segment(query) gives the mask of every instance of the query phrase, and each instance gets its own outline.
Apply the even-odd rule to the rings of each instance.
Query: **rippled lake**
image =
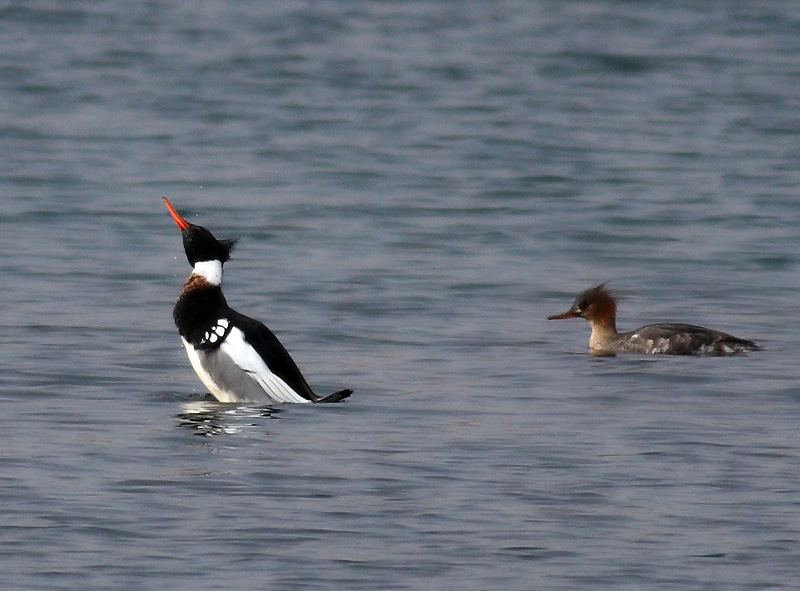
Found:
[[[433,1],[367,2],[104,2],[51,0],[0,6],[0,220],[2,281],[0,383],[0,565],[6,589],[358,589],[362,590],[795,589],[800,572],[800,388],[798,384],[800,229],[800,9],[792,2]],[[230,305],[265,322],[280,337],[319,393],[352,386],[356,394],[340,405],[269,408],[218,404],[209,397],[190,367],[170,314],[188,270],[179,234],[162,203],[165,194],[189,220],[239,242],[224,279]],[[688,321],[757,340],[766,350],[736,358],[591,357],[585,321],[547,322],[546,316],[566,310],[578,292],[605,280],[622,296],[618,324],[622,330],[657,321]]]

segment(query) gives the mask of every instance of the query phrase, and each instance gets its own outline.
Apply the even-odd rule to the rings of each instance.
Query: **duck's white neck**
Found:
[[[591,322],[592,332],[590,338],[590,349],[593,355],[604,355],[613,354],[616,345],[619,343],[620,337],[616,329],[615,323],[613,320],[609,323],[602,324]]]
[[[213,260],[211,261],[200,261],[195,263],[192,274],[202,277],[209,284],[217,286],[221,284],[223,273],[223,264],[218,260]]]

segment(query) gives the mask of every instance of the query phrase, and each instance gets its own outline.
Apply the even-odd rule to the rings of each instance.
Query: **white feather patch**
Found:
[[[192,274],[200,276],[208,283],[216,286],[222,284],[223,268],[221,261],[216,260],[210,261],[200,261],[195,263]]]
[[[219,318],[215,325],[205,332],[201,340],[201,344],[205,344],[209,343],[213,344],[217,342],[220,338],[224,336],[226,330],[229,325],[229,321],[225,318]]]

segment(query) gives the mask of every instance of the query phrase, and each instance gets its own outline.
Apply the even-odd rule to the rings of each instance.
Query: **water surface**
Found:
[[[800,74],[800,15],[793,3],[441,2],[208,2],[197,3],[45,2],[1,8],[0,169],[3,297],[0,405],[0,565],[8,589],[599,589],[792,589],[800,572],[798,335],[798,81]],[[230,305],[265,322],[279,335],[319,393],[350,386],[357,392],[344,405],[270,408],[214,404],[192,371],[171,321],[171,307],[189,270],[163,194],[191,221],[240,241],[225,274]],[[591,358],[585,322],[547,323],[583,289],[606,280],[622,295],[619,328],[670,320],[702,324],[761,342],[766,351],[731,359]]]

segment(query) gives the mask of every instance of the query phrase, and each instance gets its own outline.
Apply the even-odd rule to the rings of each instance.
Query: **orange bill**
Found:
[[[169,201],[166,197],[162,197],[163,200],[170,214],[177,224],[180,230],[183,231],[190,227],[190,223],[185,220],[173,207]]]

